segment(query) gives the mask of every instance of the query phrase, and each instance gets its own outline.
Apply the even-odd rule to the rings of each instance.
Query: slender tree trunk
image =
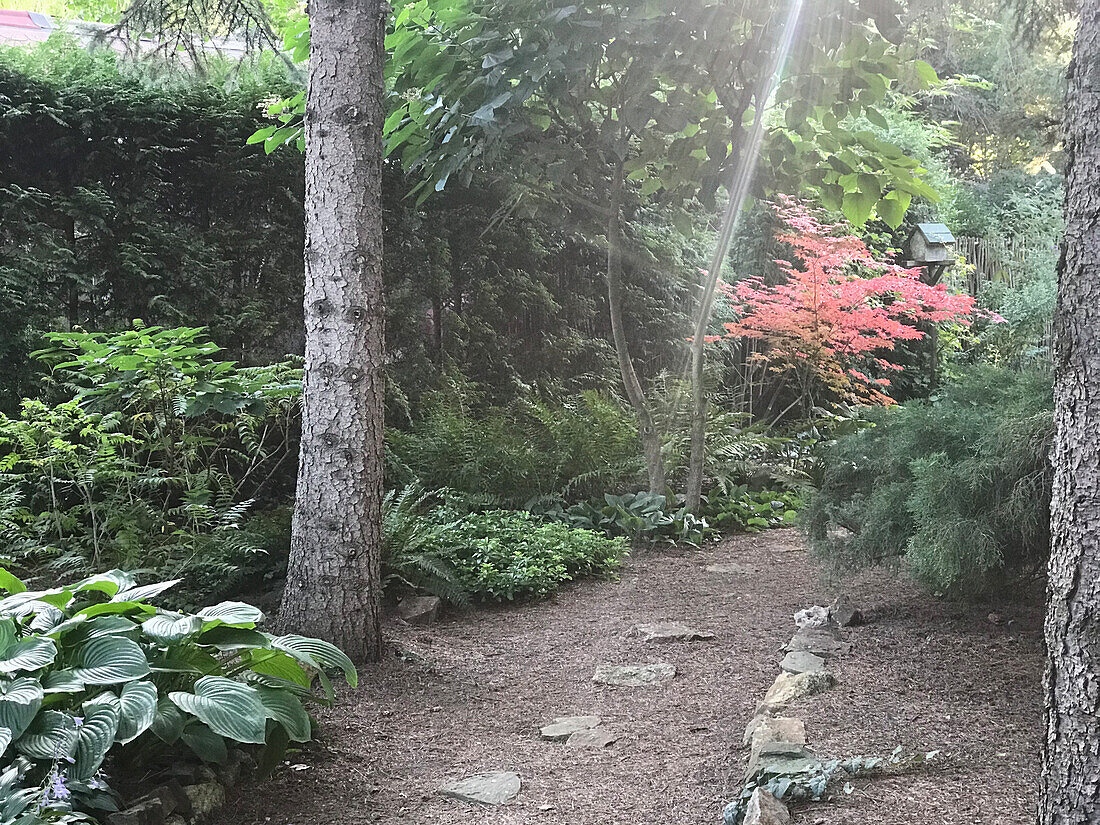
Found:
[[[306,125],[305,383],[300,460],[287,587],[280,614],[282,627],[331,640],[360,662],[380,659],[380,505],[382,490],[384,313],[382,293],[381,126],[383,119],[383,38],[387,5],[379,0],[359,0],[349,3],[315,0],[310,7],[311,47]]]
[[[623,241],[622,194],[624,183],[623,167],[620,162],[614,170],[611,183],[610,206],[607,229],[607,274],[609,313],[613,338],[626,396],[636,414],[648,475],[649,493],[665,494],[666,484],[661,439],[631,358],[623,324],[622,251]]]
[[[1038,817],[1040,825],[1089,825],[1100,822],[1100,0],[1084,0],[1071,70],[1066,123],[1066,145],[1069,156],[1066,190],[1066,232],[1059,274],[1058,304],[1055,316],[1055,416],[1054,477],[1046,634],[1049,658],[1045,679],[1045,734]]]

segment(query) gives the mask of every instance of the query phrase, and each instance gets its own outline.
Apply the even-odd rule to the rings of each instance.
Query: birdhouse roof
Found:
[[[917,225],[917,230],[924,238],[926,242],[934,244],[946,244],[955,242],[955,238],[946,225],[942,223],[922,223]]]

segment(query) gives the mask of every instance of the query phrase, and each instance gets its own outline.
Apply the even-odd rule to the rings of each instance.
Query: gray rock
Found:
[[[806,651],[789,651],[780,664],[781,669],[787,672],[795,674],[808,672],[819,673],[824,671],[825,661],[822,657]]]
[[[748,763],[746,774],[746,780],[750,779],[761,770],[764,765],[774,765],[780,762],[786,763],[793,760],[812,759],[813,757],[804,744],[778,741],[763,741],[754,744]]]
[[[662,662],[653,664],[639,664],[619,666],[609,665],[599,665],[596,670],[593,681],[600,684],[628,687],[643,687],[664,685],[670,682],[675,676],[677,671],[674,665]]]
[[[466,802],[497,806],[507,804],[516,798],[521,788],[521,780],[517,774],[510,772],[500,772],[475,775],[443,786],[438,791],[440,795]]]
[[[851,605],[848,599],[842,596],[835,600],[830,607],[830,617],[839,627],[846,627],[859,625],[863,623],[863,616],[860,610]]]
[[[791,818],[787,807],[770,793],[762,788],[756,788],[753,793],[748,803],[743,821],[744,825],[789,825]]]
[[[666,622],[636,624],[630,634],[641,636],[643,642],[682,642],[711,640],[715,638],[714,634],[696,630],[683,624]]]
[[[431,624],[438,619],[441,606],[441,598],[434,596],[416,596],[403,599],[399,604],[396,611],[397,617],[409,624]]]
[[[796,717],[768,717],[756,716],[747,726],[743,742],[745,746],[755,746],[759,743],[766,742],[785,742],[805,745],[808,741],[804,722]]]
[[[112,813],[108,818],[109,825],[161,825],[167,815],[160,798],[152,798],[131,806],[123,811]]]
[[[540,729],[540,734],[543,739],[554,741],[564,741],[569,739],[573,734],[598,727],[601,721],[600,716],[576,716],[572,717],[557,717],[552,724],[546,725]]]
[[[794,674],[781,672],[765,696],[763,702],[763,707],[769,709],[784,705],[795,700],[822,692],[831,687],[836,682],[830,673],[806,673]]]
[[[719,574],[734,575],[738,575],[747,574],[751,572],[749,568],[741,564],[731,562],[729,563],[722,563],[710,565],[705,568],[707,572]]]
[[[788,651],[808,652],[826,658],[831,656],[850,652],[851,644],[841,639],[838,628],[829,624],[828,626],[817,628],[805,627],[798,630],[787,647]]]
[[[220,783],[213,781],[198,784],[185,786],[183,790],[188,799],[193,818],[201,819],[210,815],[225,804],[225,789]]]
[[[568,747],[602,749],[614,744],[620,737],[603,729],[591,729],[577,732],[571,735],[566,743]]]

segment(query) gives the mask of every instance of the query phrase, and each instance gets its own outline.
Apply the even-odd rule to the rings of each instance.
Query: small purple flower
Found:
[[[54,801],[59,801],[67,799],[71,796],[71,793],[65,784],[64,778],[59,771],[54,772],[51,783],[47,793]]]
[[[80,728],[84,723],[84,719],[81,717],[76,717],[72,717],[75,727]]]

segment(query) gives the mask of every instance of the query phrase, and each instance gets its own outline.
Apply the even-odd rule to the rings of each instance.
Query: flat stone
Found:
[[[741,564],[731,562],[729,563],[722,563],[709,565],[705,568],[707,572],[719,574],[736,575],[747,574],[751,572],[749,568]]]
[[[827,626],[818,628],[806,627],[800,628],[787,646],[788,651],[808,652],[826,658],[831,656],[850,652],[852,645],[841,639],[839,634],[839,630],[833,626]]]
[[[825,661],[822,657],[806,651],[789,651],[780,664],[781,669],[789,673],[795,674],[808,672],[815,673],[820,673],[824,671]]]
[[[766,764],[775,764],[778,760],[786,761],[813,757],[804,744],[778,741],[764,741],[754,744],[748,763],[746,774],[746,780],[750,779]]]
[[[113,813],[107,817],[108,825],[159,825],[167,815],[159,798],[153,798],[131,806],[123,811]]]
[[[822,692],[831,687],[836,682],[830,673],[806,673],[794,674],[783,672],[777,676],[775,681],[764,697],[763,705],[766,709],[784,705],[795,700]]]
[[[766,742],[785,742],[805,745],[808,741],[804,722],[798,717],[770,717],[756,716],[749,724],[746,730],[743,742],[745,746],[755,746],[759,743]]]
[[[403,599],[399,604],[396,611],[397,617],[409,624],[430,624],[437,621],[441,607],[441,599],[436,596],[414,596]]]
[[[600,716],[575,716],[573,717],[556,717],[554,722],[541,728],[540,734],[542,738],[551,741],[564,741],[569,739],[573,734],[598,727],[601,721]]]
[[[579,731],[571,735],[566,743],[568,747],[602,749],[614,744],[620,737],[605,730],[597,729]]]
[[[764,788],[756,788],[749,800],[743,821],[744,825],[789,825],[791,818],[787,807]]]
[[[510,772],[500,772],[475,775],[443,786],[437,792],[443,796],[465,802],[497,806],[506,804],[516,798],[521,788],[521,780],[517,774]]]
[[[676,668],[671,664],[662,662],[651,664],[637,664],[620,666],[608,665],[599,665],[596,670],[593,681],[600,684],[628,687],[643,687],[664,685],[670,682],[676,675]]]
[[[642,642],[683,642],[711,640],[715,638],[714,634],[700,631],[682,624],[669,622],[636,624],[630,634],[642,636]]]

